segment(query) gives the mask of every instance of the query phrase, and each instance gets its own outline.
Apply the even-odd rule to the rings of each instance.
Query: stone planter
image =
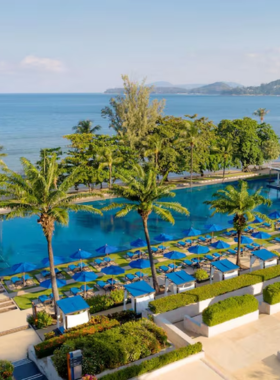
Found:
[[[280,303],[279,303],[272,305],[265,302],[262,302],[259,308],[261,313],[267,314],[270,315],[280,312]]]

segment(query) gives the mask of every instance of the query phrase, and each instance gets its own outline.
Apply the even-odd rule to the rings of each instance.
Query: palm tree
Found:
[[[119,153],[114,146],[109,146],[111,147],[105,147],[100,149],[96,158],[100,162],[99,165],[98,169],[101,170],[107,167],[109,170],[109,189],[111,189],[112,185],[112,170],[114,165],[117,165],[122,163],[124,158],[120,157]]]
[[[8,155],[4,153],[1,153],[2,149],[3,151],[3,146],[0,146],[0,162],[0,166],[6,166],[6,165],[2,159],[1,160],[2,157],[6,157]]]
[[[117,208],[121,209],[116,213],[116,217],[121,217],[125,216],[131,211],[136,211],[141,216],[146,239],[153,280],[153,284],[156,292],[159,292],[159,288],[151,247],[148,226],[148,219],[151,213],[155,212],[160,218],[173,224],[175,223],[174,219],[170,210],[187,215],[189,214],[188,210],[176,202],[162,202],[161,199],[166,198],[175,197],[175,193],[170,191],[176,186],[164,184],[164,179],[158,184],[156,180],[156,171],[150,167],[145,171],[140,165],[135,165],[132,171],[118,177],[123,182],[124,186],[114,185],[112,190],[113,194],[121,197],[127,200],[129,202],[113,203],[101,210],[107,211]]]
[[[157,168],[158,166],[158,162],[159,154],[162,150],[164,147],[166,139],[165,139],[158,135],[152,135],[148,140],[147,142],[143,142],[143,146],[144,145],[148,146],[148,149],[145,151],[144,156],[146,157],[150,157],[154,156],[155,167]]]
[[[4,168],[4,174],[1,178],[0,183],[0,194],[2,198],[0,201],[0,207],[8,208],[8,212],[5,217],[7,220],[18,217],[29,217],[33,215],[39,216],[37,222],[41,225],[44,235],[47,241],[48,251],[48,255],[50,263],[50,270],[53,294],[55,303],[59,299],[59,295],[57,286],[53,256],[52,239],[55,227],[55,223],[64,225],[68,224],[69,218],[68,211],[82,211],[94,213],[102,215],[101,211],[89,205],[73,204],[74,201],[88,196],[92,196],[92,193],[81,193],[74,195],[68,193],[69,189],[73,186],[79,177],[79,171],[77,170],[72,173],[60,183],[56,190],[54,186],[54,179],[56,175],[57,168],[56,155],[53,155],[49,160],[44,170],[35,166],[25,158],[21,159],[23,167],[23,175],[20,175],[7,168]]]
[[[211,151],[214,153],[221,155],[223,162],[223,182],[225,178],[225,170],[228,165],[233,154],[233,146],[231,140],[221,139],[217,145],[217,146],[212,147]]]
[[[214,200],[203,202],[210,205],[210,209],[214,209],[213,214],[217,213],[221,213],[230,215],[234,215],[233,222],[234,227],[237,231],[238,239],[238,248],[236,264],[240,266],[240,249],[242,232],[246,227],[247,223],[251,222],[255,217],[257,215],[265,219],[268,218],[264,215],[254,211],[259,205],[266,205],[270,206],[272,201],[260,195],[262,188],[259,188],[255,193],[251,194],[248,191],[248,182],[240,181],[237,187],[229,185],[223,190],[219,190],[215,193],[213,195]]]
[[[83,121],[79,121],[78,125],[73,127],[73,129],[75,132],[76,133],[82,134],[85,133],[89,134],[90,133],[94,133],[100,130],[101,128],[101,126],[99,125],[95,125],[97,126],[92,127],[93,124],[91,120],[85,120]]]
[[[253,115],[260,117],[260,121],[263,122],[264,120],[264,116],[266,116],[270,111],[265,108],[261,108],[257,109],[256,111],[254,111]]]
[[[195,147],[199,142],[200,135],[199,132],[198,127],[193,124],[192,124],[187,132],[187,142],[191,149],[191,162],[190,175],[191,173],[190,181],[190,185],[192,188],[193,169],[193,152]]]

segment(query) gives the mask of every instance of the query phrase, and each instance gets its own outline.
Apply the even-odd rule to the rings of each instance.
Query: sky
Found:
[[[231,81],[247,85],[257,85],[280,79],[280,25],[279,20],[280,0],[115,0],[0,0],[0,93],[23,93],[102,92],[108,88],[122,86],[121,74],[128,74],[132,80],[137,81],[147,78],[147,83],[158,81],[168,81],[174,84],[203,83],[212,83],[216,81]]]

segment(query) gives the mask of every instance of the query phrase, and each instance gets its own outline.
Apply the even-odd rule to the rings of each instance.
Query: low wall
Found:
[[[35,353],[34,345],[30,345],[28,348],[28,358],[34,362],[38,367],[41,372],[48,378],[46,379],[57,380],[65,380],[60,377],[55,368],[52,361],[51,356],[42,359],[38,359]]]
[[[195,354],[183,359],[165,366],[157,370],[132,378],[131,380],[142,380],[159,379],[159,376],[166,374],[168,372],[176,369],[198,360],[202,359],[206,356],[205,355],[203,351],[202,352]]]
[[[262,313],[271,315],[276,313],[280,312],[280,303],[279,303],[272,305],[269,304],[265,302],[262,302],[260,305],[260,312]]]
[[[280,282],[280,276],[276,277],[276,278],[263,282],[226,293],[222,295],[185,306],[183,307],[160,314],[159,315],[163,318],[168,320],[169,322],[174,323],[184,320],[184,316],[188,315],[192,317],[197,315],[201,313],[204,309],[213,304],[228,298],[231,297],[245,295],[245,294],[258,295],[262,293],[263,289],[267,286],[276,282]],[[154,315],[154,318],[156,321],[157,315]]]
[[[186,329],[207,337],[212,337],[231,330],[244,325],[258,320],[259,316],[259,310],[252,312],[240,317],[236,318],[230,320],[214,326],[208,326],[202,322],[195,321],[194,319],[186,315],[184,319],[184,325],[185,329]]]
[[[168,338],[176,348],[180,348],[195,343],[191,337],[190,337],[185,333],[166,319],[164,318],[160,315],[156,316],[155,315],[154,321],[156,324],[164,329],[166,333]]]

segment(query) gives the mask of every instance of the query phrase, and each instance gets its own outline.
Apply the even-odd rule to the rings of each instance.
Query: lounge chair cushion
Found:
[[[80,289],[76,287],[72,287],[70,290],[73,295],[77,295],[82,292],[81,291]]]
[[[144,275],[141,271],[138,271],[134,274],[138,277],[141,278],[145,277],[145,273]]]
[[[215,258],[214,257],[210,255],[206,255],[205,257],[209,260],[211,261]]]
[[[127,273],[129,274],[125,274],[127,275],[125,276],[128,280],[132,281],[137,277],[133,274]]]
[[[97,284],[99,288],[104,288],[107,284],[107,283],[101,280],[97,281]]]
[[[68,267],[70,271],[74,271],[77,267],[76,265],[72,264],[71,263]]]
[[[50,300],[50,297],[46,295],[40,295],[38,298],[41,303],[45,303],[45,302]]]
[[[87,285],[86,286],[86,287],[83,285],[80,287],[80,291],[84,292],[85,291],[85,287],[86,288],[86,292],[92,290],[93,288]]]
[[[12,277],[11,280],[13,284],[17,283],[18,282],[22,282],[22,278],[20,278],[16,276],[14,277]]]
[[[183,261],[186,265],[192,266],[193,264],[193,262],[187,259]]]
[[[170,268],[167,266],[163,265],[159,267],[161,271],[162,270],[163,272],[167,272]]]

